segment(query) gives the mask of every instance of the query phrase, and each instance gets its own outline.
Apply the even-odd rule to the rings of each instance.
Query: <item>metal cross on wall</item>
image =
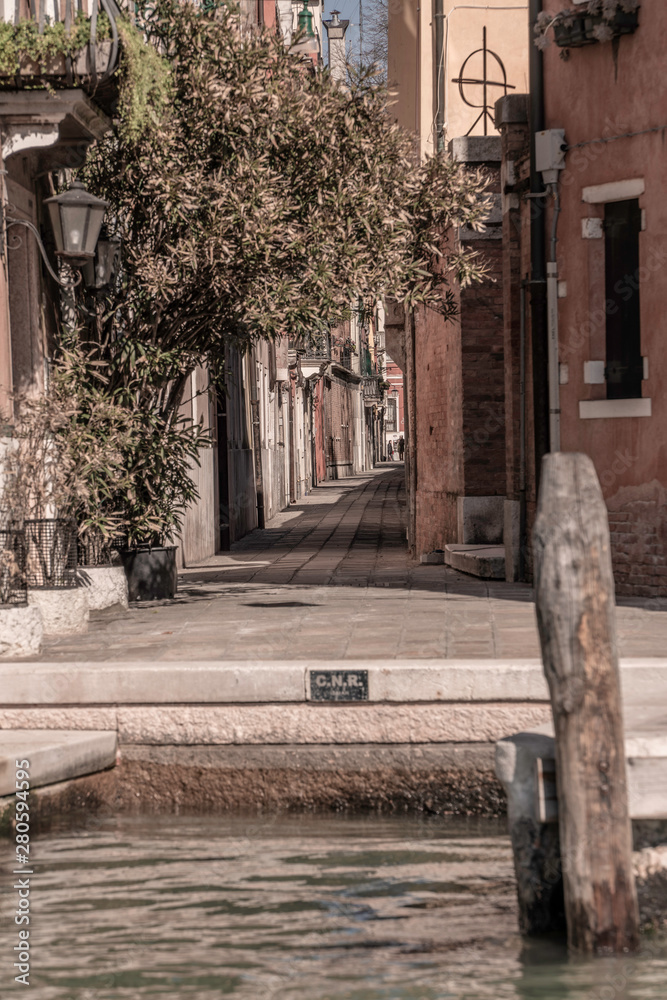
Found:
[[[488,119],[490,119],[492,126],[495,127],[493,111],[493,104],[488,104],[488,89],[492,87],[498,87],[502,89],[502,96],[506,96],[508,90],[516,88],[507,83],[507,74],[501,58],[494,52],[487,48],[487,30],[484,26],[483,31],[483,46],[475,50],[467,57],[462,65],[459,76],[451,81],[458,85],[461,98],[465,104],[474,109],[481,109],[480,113],[466,134],[470,135],[481,119],[484,127],[484,135],[488,134]],[[466,68],[471,60],[480,53],[482,54],[482,68],[481,79],[466,75]],[[464,85],[483,86],[482,104],[477,104],[467,99],[464,90]],[[497,81],[489,78],[489,59],[495,60],[502,79]]]

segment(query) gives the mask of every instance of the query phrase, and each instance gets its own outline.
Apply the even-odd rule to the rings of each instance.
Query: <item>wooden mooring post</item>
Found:
[[[632,836],[629,816],[621,696],[615,628],[615,603],[607,512],[592,460],[584,454],[556,453],[544,457],[537,517],[533,532],[537,616],[545,674],[550,692],[555,729],[560,848],[569,947],[583,953],[633,951],[639,942],[639,917],[632,865]]]

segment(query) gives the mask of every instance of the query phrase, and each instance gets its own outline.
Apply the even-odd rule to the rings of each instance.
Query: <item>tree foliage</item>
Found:
[[[162,544],[179,528],[185,508],[198,496],[189,471],[206,436],[202,426],[194,427],[178,414],[168,421],[151,406],[140,405],[142,388],[140,375],[110,384],[108,367],[100,357],[99,345],[85,343],[71,333],[65,335],[51,369],[48,388],[42,396],[16,396],[12,443],[5,456],[0,503],[0,525],[21,523],[25,518],[57,517],[77,520],[81,542],[88,551],[100,555],[116,537],[123,536],[131,545],[143,543]]]
[[[123,242],[123,272],[98,313],[88,353],[92,363],[104,366],[108,389],[123,405],[138,408],[147,424],[126,453],[135,479],[125,511],[133,538],[158,533],[160,496],[164,496],[163,530],[176,528],[185,505],[197,495],[184,479],[201,443],[202,428],[186,429],[180,411],[189,375],[199,363],[219,372],[228,346],[244,349],[258,338],[316,338],[347,318],[352,297],[371,308],[380,296],[390,296],[410,306],[425,302],[449,315],[455,308],[444,278],[455,275],[465,282],[480,278],[484,270],[476,256],[457,247],[453,233],[460,224],[478,228],[488,209],[484,196],[485,178],[440,156],[420,165],[414,158],[413,140],[389,120],[386,92],[374,86],[367,70],[346,89],[288,52],[279,34],[242,30],[236,13],[227,6],[207,12],[201,6],[178,0],[153,0],[138,11],[138,24],[160,57],[157,63],[131,48],[123,64],[128,75],[145,65],[141,95],[133,102],[126,75],[117,128],[93,148],[83,171],[89,188],[109,201],[108,219]],[[137,40],[128,27],[123,36],[132,47]]]
[[[160,0],[145,11],[145,30],[172,69],[172,96],[157,122],[137,136],[122,130],[96,147],[85,170],[89,184],[109,201],[125,246],[124,321],[144,343],[185,347],[196,356],[219,350],[229,340],[245,345],[258,337],[301,336],[327,329],[345,317],[352,291],[370,303],[385,294],[411,304],[422,301],[441,304],[428,269],[432,257],[446,253],[449,266],[470,276],[479,268],[444,236],[451,225],[476,225],[484,217],[483,179],[442,157],[421,165],[414,161],[412,140],[388,119],[385,92],[372,86],[363,74],[348,90],[336,85],[327,72],[310,73],[284,46],[279,35],[266,32],[241,33],[234,15],[227,7],[205,17],[199,7],[176,0]]]

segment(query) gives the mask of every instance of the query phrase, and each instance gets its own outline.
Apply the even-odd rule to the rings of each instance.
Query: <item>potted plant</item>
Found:
[[[49,396],[36,398],[25,396],[14,399],[16,418],[13,428],[12,446],[5,451],[2,517],[5,524],[22,528],[25,539],[25,571],[29,605],[39,610],[46,633],[64,634],[86,630],[89,612],[85,595],[79,591],[76,573],[76,532],[68,502],[71,498],[70,463],[61,446],[60,433],[68,418],[59,401]]]
[[[549,31],[553,29],[555,43],[562,48],[574,48],[611,40],[622,35],[634,32],[638,26],[639,0],[588,0],[588,2],[575,8],[568,7],[554,14],[543,12],[539,14],[534,28],[536,45],[543,50],[549,43]]]
[[[207,432],[175,413],[163,415],[156,410],[145,408],[136,414],[142,425],[142,431],[133,442],[127,460],[131,475],[131,483],[125,495],[122,514],[126,533],[126,544],[118,551],[127,577],[130,600],[172,599],[177,589],[176,537],[180,531],[185,511],[199,496],[191,474],[192,466],[199,463],[199,449],[210,443]]]
[[[51,366],[49,390],[42,396],[15,398],[14,445],[7,453],[3,507],[7,518],[25,528],[27,557],[26,573],[30,603],[41,606],[47,632],[80,631],[86,627],[90,608],[105,606],[104,600],[115,596],[111,603],[127,603],[124,574],[120,566],[110,566],[110,543],[124,527],[118,508],[117,497],[131,481],[124,462],[129,441],[136,432],[133,416],[105,386],[105,379],[72,334],[66,336]],[[103,564],[78,570],[78,547]]]

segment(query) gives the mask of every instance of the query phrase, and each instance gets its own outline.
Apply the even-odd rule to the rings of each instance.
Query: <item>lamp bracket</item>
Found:
[[[72,290],[80,284],[82,279],[80,271],[72,280],[64,281],[57,275],[50,262],[39,232],[35,225],[29,221],[5,215],[4,209],[12,206],[5,205],[2,212],[4,224],[0,229],[0,255],[4,256],[5,249],[17,249],[21,242],[12,247],[7,240],[7,232],[10,227],[17,226],[22,226],[32,232],[37,242],[41,255],[46,267],[54,281],[62,288]]]

